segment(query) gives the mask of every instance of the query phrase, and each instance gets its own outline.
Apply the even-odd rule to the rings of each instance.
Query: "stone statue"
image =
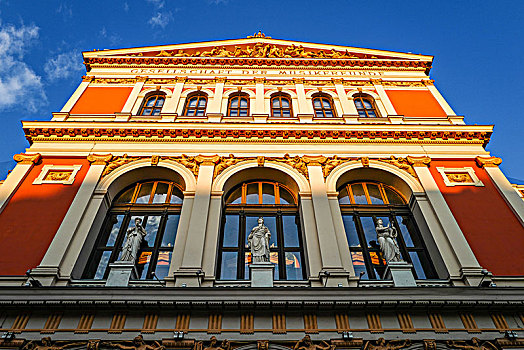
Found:
[[[122,350],[163,350],[166,348],[157,341],[156,341],[151,345],[146,344],[144,340],[142,335],[139,335],[134,338],[132,342],[126,341],[119,343],[104,342],[103,345],[109,346],[115,348]],[[129,345],[125,345],[125,343],[132,343]]]
[[[411,341],[409,339],[405,340],[393,340],[387,341],[383,338],[380,338],[376,341],[369,341],[364,345],[363,350],[398,350],[407,347],[411,345]]]
[[[141,226],[142,219],[136,217],[135,222],[135,226],[128,229],[126,236],[126,240],[124,244],[121,258],[118,260],[122,261],[135,262],[137,257],[138,252],[143,239],[147,234],[146,230]]]
[[[21,350],[63,350],[72,347],[84,346],[87,343],[84,341],[80,342],[62,341],[57,341],[53,342],[50,337],[45,337],[41,339],[40,344],[36,341],[29,341]]]
[[[264,219],[261,217],[259,217],[258,222],[258,226],[255,226],[251,231],[248,237],[248,247],[251,249],[252,263],[265,262],[270,262],[270,256],[269,241],[271,237],[271,234],[269,230],[264,224]]]
[[[396,240],[397,236],[397,232],[395,227],[390,227],[390,225],[383,227],[383,219],[378,219],[376,228],[377,236],[377,240],[386,262],[403,262],[401,257],[399,248]]]
[[[309,335],[306,335],[305,337],[297,342],[294,347],[293,350],[327,350],[334,349],[334,345],[329,345],[326,341],[322,341],[323,346],[319,345],[315,345],[312,341]]]

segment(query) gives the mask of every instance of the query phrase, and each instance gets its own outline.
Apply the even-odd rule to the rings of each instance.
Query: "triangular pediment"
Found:
[[[433,56],[379,50],[336,45],[314,43],[275,39],[255,35],[249,38],[168,45],[84,52],[84,58],[146,57],[216,57],[257,58],[293,58],[312,59],[389,60],[404,60],[432,62]]]

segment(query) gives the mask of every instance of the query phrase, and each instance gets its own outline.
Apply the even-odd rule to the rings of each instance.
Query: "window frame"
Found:
[[[249,275],[246,276],[246,253],[251,252],[244,244],[250,228],[246,228],[246,219],[249,217],[275,217],[277,232],[271,232],[272,235],[276,235],[276,239],[277,247],[270,247],[270,253],[278,252],[278,280],[290,282],[305,280],[307,275],[304,251],[304,241],[300,224],[299,208],[297,202],[297,196],[286,186],[275,181],[259,180],[243,182],[231,189],[227,195],[221,220],[219,242],[215,275],[217,280],[229,282],[238,281],[245,281],[249,280]],[[291,253],[296,252],[300,253],[301,279],[291,280],[287,279],[287,273],[285,261],[287,252]],[[238,220],[238,241],[236,246],[224,247],[225,229],[227,216],[236,216]],[[285,246],[283,221],[285,216],[294,217],[297,229],[298,243],[297,247]],[[222,279],[222,262],[223,252],[233,252],[237,253],[236,262],[237,271],[234,279]],[[263,184],[274,184],[275,203],[279,204],[260,204],[262,200],[261,190]],[[246,198],[247,186],[255,183],[259,183],[259,204],[248,204]],[[292,196],[294,203],[290,204],[280,204],[280,191],[281,187]],[[239,187],[242,189],[241,196],[242,199],[240,204],[233,204],[229,199]]]
[[[250,113],[250,96],[246,93],[241,92],[237,92],[230,95],[229,95],[228,99],[227,112],[226,116],[229,117],[249,117]],[[234,99],[238,99],[238,103],[237,107],[232,108],[231,105]],[[247,101],[247,107],[241,107],[241,100],[244,99]],[[238,115],[231,115],[231,110],[236,110],[237,114]],[[246,115],[241,115],[241,111],[245,111]]]
[[[357,110],[357,112],[361,118],[380,118],[381,116],[377,107],[375,99],[371,96],[367,94],[363,93],[357,93],[352,96],[354,105]],[[364,102],[368,102],[371,106],[369,109]],[[360,101],[362,107],[358,107],[357,101]],[[370,115],[371,111],[374,115]],[[363,114],[365,115],[361,115],[361,111]]]
[[[194,92],[190,94],[186,97],[185,106],[184,104],[183,114],[184,116],[197,117],[202,117],[206,115],[206,112],[208,100],[208,96],[206,93],[202,92],[198,91],[200,92]],[[197,99],[196,106],[197,107],[192,107],[191,108],[190,103],[195,97]],[[205,101],[204,107],[199,107],[200,99],[204,99]],[[200,111],[204,112],[203,113],[202,115],[198,115],[199,110]],[[195,112],[193,114],[189,114],[187,113],[191,111]]]
[[[290,95],[285,93],[276,93],[272,95],[271,96],[270,103],[271,113],[271,117],[273,118],[294,118],[292,104],[292,99]],[[282,103],[282,99],[286,99],[289,103],[289,107],[283,107]],[[274,107],[273,102],[277,98],[279,102],[279,107],[277,108]],[[290,115],[287,117],[284,116],[284,111],[287,111]],[[277,109],[280,115],[281,116],[275,116],[275,112]]]
[[[165,231],[169,216],[174,216],[178,215],[178,222],[180,218],[183,199],[183,188],[176,182],[161,180],[148,180],[138,182],[125,188],[116,196],[110,208],[107,213],[82,275],[82,279],[87,279],[106,280],[109,273],[109,265],[117,260],[122,250],[127,230],[130,226],[132,217],[143,217],[142,225],[145,228],[150,217],[160,216],[160,220],[158,225],[154,243],[152,246],[141,246],[134,266],[139,270],[137,266],[140,258],[144,252],[150,252],[149,265],[144,279],[137,275],[137,280],[151,280],[155,278],[152,274],[157,268],[160,253],[164,252],[171,253],[171,262],[177,232],[174,232],[173,246],[162,246],[162,241],[166,233]],[[166,199],[163,203],[153,203],[154,196],[159,183],[169,184]],[[149,196],[148,203],[136,203],[141,186],[149,183],[153,183]],[[97,270],[104,253],[108,251],[110,252],[109,258],[102,278],[95,278]],[[119,216],[124,216],[115,238],[113,245],[107,245],[115,220]],[[134,186],[133,194],[129,203],[117,203],[118,199]],[[182,195],[177,197],[181,198],[181,203],[170,203],[175,187]],[[178,226],[174,230],[178,230]]]
[[[155,92],[147,94],[144,98],[142,102],[141,106],[139,110],[138,116],[148,116],[155,117],[160,116],[160,115],[165,104],[166,96],[167,95],[163,92],[155,91]],[[163,99],[162,105],[160,107],[156,107],[157,102],[159,98]],[[148,101],[154,98],[155,100],[152,106],[147,106]],[[152,108],[149,114],[144,114],[144,110],[148,108]],[[154,113],[157,109],[158,110],[158,114],[154,114]]]
[[[322,93],[317,93],[312,95],[312,102],[314,114],[315,119],[316,118],[337,118],[337,115],[335,106],[333,98],[328,94]],[[320,103],[321,107],[317,108],[315,105],[315,101],[316,99],[320,99]],[[323,101],[327,101],[329,103],[330,107],[329,109],[325,108],[324,105]],[[330,111],[332,115],[333,116],[326,116],[326,111]],[[323,114],[321,115],[323,116],[319,116],[319,113]]]
[[[359,242],[359,246],[351,246],[349,240],[349,233],[345,227],[347,241],[350,254],[350,258],[353,264],[353,253],[360,253],[362,256],[367,275],[366,280],[383,280],[384,276],[377,276],[375,270],[375,266],[381,266],[385,272],[386,262],[383,258],[377,242],[370,247],[366,239],[366,234],[362,222],[362,218],[367,217],[371,217],[376,228],[377,219],[381,217],[387,217],[390,224],[396,228],[398,235],[396,240],[398,244],[403,259],[407,262],[413,264],[411,256],[411,253],[417,254],[419,257],[420,264],[426,278],[419,277],[414,264],[412,270],[416,279],[437,279],[438,275],[428,250],[405,197],[393,187],[379,182],[369,181],[357,181],[344,184],[338,188],[339,195],[338,199],[342,218],[345,223],[345,217],[351,217],[353,222],[357,238]],[[372,204],[366,184],[378,185],[384,204]],[[351,185],[362,184],[366,198],[367,204],[357,204],[353,197]],[[405,241],[403,232],[398,221],[398,217],[407,218],[409,222],[405,224],[413,246],[409,247]],[[396,193],[405,202],[402,204],[391,204],[384,188],[388,188]],[[345,195],[349,197],[349,204],[340,204],[342,188],[346,190]],[[372,254],[374,254],[378,260],[379,264],[375,265],[372,262]]]

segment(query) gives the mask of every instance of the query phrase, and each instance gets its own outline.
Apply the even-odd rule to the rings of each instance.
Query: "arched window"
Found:
[[[403,260],[413,264],[416,279],[425,279],[436,278],[436,273],[418,229],[405,199],[400,193],[390,186],[381,183],[369,182],[357,182],[343,185],[339,190],[339,202],[351,256],[356,275],[365,272],[361,279],[383,279],[386,268],[386,262],[383,257],[377,242],[377,234],[375,229],[378,219],[382,219],[384,226],[390,225],[395,228],[398,234],[397,241]]]
[[[303,280],[305,276],[303,248],[299,220],[297,198],[286,186],[277,182],[261,181],[245,182],[231,190],[226,197],[219,247],[219,255],[217,267],[217,277],[222,280],[238,280],[249,279],[249,265],[251,261],[251,254],[247,244],[247,238],[253,227],[257,226],[258,217],[263,217],[265,226],[271,231],[270,250],[270,260],[275,266],[275,272],[274,279],[279,280]]]
[[[314,94],[312,99],[313,101],[313,106],[315,114],[315,117],[320,118],[329,118],[336,117],[336,115],[332,98],[328,94],[319,93],[318,94]]]
[[[278,118],[284,117],[285,118],[293,116],[292,109],[291,99],[289,95],[282,93],[278,93],[271,96],[271,116]]]
[[[375,118],[380,116],[376,107],[375,101],[370,95],[360,93],[353,95],[354,102],[359,115],[359,117],[366,117]]]
[[[139,115],[144,116],[155,116],[160,115],[163,106],[165,101],[165,93],[152,93],[154,94],[147,95],[139,111]]]
[[[186,100],[185,106],[184,108],[183,115],[188,116],[204,116],[205,114],[207,103],[207,95],[202,92],[198,92],[189,95]]]
[[[234,117],[244,117],[249,115],[249,97],[246,93],[233,93],[235,94],[230,95],[228,102],[227,116]]]
[[[127,231],[134,226],[137,218],[141,219],[141,224],[147,234],[142,240],[135,263],[137,279],[154,279],[153,271],[157,278],[162,279],[167,276],[169,268],[178,225],[183,197],[182,189],[177,183],[165,181],[148,181],[138,183],[122,191],[115,199],[109,211],[83,276],[86,279],[106,279],[109,272],[108,265],[119,259],[122,253],[122,249],[125,243]]]

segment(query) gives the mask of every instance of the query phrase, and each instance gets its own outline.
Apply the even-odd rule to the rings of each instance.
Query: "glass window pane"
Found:
[[[258,183],[252,183],[247,185],[246,204],[259,204],[258,185]]]
[[[302,269],[301,260],[301,256],[299,252],[285,252],[285,260],[287,280],[303,280]]]
[[[124,217],[124,215],[115,215],[110,218],[110,219],[112,223],[112,226],[110,230],[110,234],[109,234],[106,242],[105,245],[109,247],[114,246],[116,240],[122,224]]]
[[[238,187],[233,191],[229,197],[227,202],[233,204],[241,204],[242,191],[242,187]],[[258,204],[258,201],[257,202]]]
[[[153,186],[153,182],[149,182],[147,183],[141,184],[138,196],[137,195],[136,203],[141,204],[145,204],[149,203],[149,201],[151,194]]]
[[[280,108],[280,102],[278,98],[275,98],[272,100],[272,104],[273,108]]]
[[[268,216],[264,216],[264,225],[270,230],[271,236],[269,243],[270,248],[277,247],[277,242],[276,217]],[[252,229],[258,226],[258,220],[259,216],[246,216],[246,228],[245,232],[246,232],[244,245],[247,247],[247,239]]]
[[[403,199],[397,192],[386,186],[384,186],[385,192],[387,197],[390,204],[405,204],[404,200]]]
[[[202,98],[200,98],[198,102],[199,109],[200,108],[205,108],[207,100],[208,99]]]
[[[143,111],[142,115],[149,115],[151,114],[151,110],[153,109],[149,108],[145,108]]]
[[[139,277],[140,275],[139,279],[143,280],[147,278],[147,274],[149,267],[152,254],[153,253],[149,251],[145,251],[140,254],[138,259],[137,260],[136,267]]]
[[[282,117],[281,116],[280,110],[276,109],[278,110],[273,110],[273,114],[272,116],[276,118]]]
[[[316,117],[319,118],[323,118],[324,116],[323,112],[320,110],[321,111],[316,111]]]
[[[369,278],[365,264],[363,254],[363,252],[359,251],[354,251],[352,252],[351,253],[351,257],[356,276],[359,277],[361,272],[365,272],[365,274],[360,278],[367,281]]]
[[[325,113],[325,117],[328,118],[332,118],[333,116],[333,114],[331,110],[326,110]]]
[[[231,100],[230,107],[233,108],[237,108],[238,106],[238,102],[239,98],[237,97],[233,97]]]
[[[235,280],[237,276],[237,252],[222,252],[221,270],[220,279],[227,280]]]
[[[344,186],[339,192],[339,204],[350,204],[350,203],[346,187]]]
[[[366,118],[367,116],[364,110],[360,110],[358,111],[359,117]]]
[[[372,204],[378,204],[376,205],[384,204],[378,185],[374,184],[366,184],[371,203]]]
[[[195,110],[190,108],[190,109],[187,110],[186,113],[187,116],[194,116],[196,112]]]
[[[233,117],[239,116],[238,115],[238,110],[236,109],[231,109],[229,115]]]
[[[362,109],[363,107],[363,105],[360,99],[355,99],[354,102],[357,109]]]
[[[150,107],[154,106],[155,102],[155,97],[152,97],[148,99],[146,103],[147,108],[148,107]]]
[[[196,115],[199,116],[203,116],[205,115],[205,111],[204,110],[200,110],[200,109],[196,111]]]
[[[299,247],[298,228],[296,222],[296,217],[294,216],[284,215],[286,216],[282,216],[283,231],[284,237],[284,247]]]
[[[316,98],[313,100],[313,104],[315,108],[320,108],[322,107],[321,102],[319,98]]]
[[[373,108],[372,103],[368,100],[363,100],[363,103],[366,109],[371,109]]]
[[[286,98],[282,98],[281,102],[282,106],[282,107],[287,108],[288,108],[290,104],[288,99]]]
[[[173,215],[169,215],[167,219],[161,245],[163,247],[173,247],[174,245],[175,239],[177,232],[180,216],[179,214],[175,214]]]
[[[160,115],[161,111],[160,109],[154,109],[152,115],[153,115],[157,116],[155,115]]]
[[[196,97],[192,97],[194,98],[191,98],[188,105],[191,107],[195,107],[197,106],[198,98]]]
[[[133,188],[130,188],[120,195],[116,201],[116,203],[130,203],[135,190],[135,186],[131,187]]]
[[[387,266],[385,261],[382,256],[382,253],[378,252],[370,252],[370,259],[377,279],[383,279],[384,277],[386,266]]]
[[[224,225],[224,230],[223,247],[237,247],[239,243],[238,241],[239,233],[239,221],[240,217],[237,215],[226,215],[226,221]]]
[[[239,111],[239,116],[246,116],[248,115],[248,111],[244,109],[243,109]]]
[[[355,204],[368,204],[365,194],[362,184],[352,184],[351,187]]]
[[[157,185],[153,199],[152,203],[165,203],[167,198],[167,194],[169,189],[169,185],[165,183],[159,182]]]
[[[364,231],[366,242],[369,248],[370,247],[377,248],[378,250],[377,236],[375,228],[375,224],[372,217],[362,217],[360,218],[362,226],[362,227]],[[384,226],[386,226],[386,222],[384,222]]]
[[[342,217],[348,243],[349,247],[360,247],[360,241],[358,237],[354,220],[352,215],[343,215]]]
[[[275,200],[274,187],[276,187],[272,184],[264,183],[262,183],[262,203],[265,204],[275,204]]]
[[[111,251],[105,251],[101,254],[99,263],[93,279],[103,279],[109,260],[111,253]],[[99,253],[96,255],[100,255]]]
[[[288,110],[283,110],[283,117],[287,118],[291,117],[290,111]]]
[[[295,204],[295,201],[291,193],[290,193],[285,189],[282,187],[280,187],[279,190],[280,200],[280,204]]]
[[[249,265],[252,263],[251,254],[250,252],[245,252],[244,259],[244,279],[250,279],[250,272]]]
[[[425,279],[427,278],[424,270],[421,263],[421,258],[423,259],[424,257],[422,253],[416,252],[409,252],[410,257],[413,265],[415,269],[417,277],[417,279]]]
[[[165,251],[161,251],[158,255],[158,258],[155,270],[155,274],[159,280],[161,280],[165,278],[168,274],[170,264],[172,256],[172,252]]]
[[[331,105],[329,101],[327,99],[323,99],[322,102],[323,102],[322,104],[325,110],[326,109],[331,109]]]
[[[374,117],[372,118],[378,117],[374,114],[376,113],[372,110],[368,110],[368,113],[369,117]]]
[[[158,100],[156,102],[155,106],[158,107],[162,107],[164,103],[164,98],[158,98]]]
[[[240,101],[240,107],[246,107],[248,106],[248,102],[247,99],[243,98],[241,98]]]
[[[278,256],[278,252],[271,252],[270,255],[270,262],[274,264],[275,268],[274,269],[274,280],[279,280],[279,271]]]
[[[182,204],[183,200],[183,195],[182,191],[177,187],[178,186],[172,185],[172,191],[170,201],[171,204]]]

